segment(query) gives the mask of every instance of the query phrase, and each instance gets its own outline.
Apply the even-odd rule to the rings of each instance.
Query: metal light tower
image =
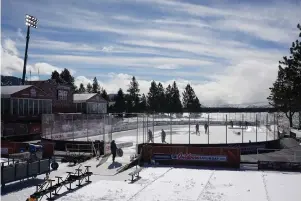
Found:
[[[26,42],[25,52],[24,61],[23,71],[22,80],[22,85],[26,84],[25,83],[26,68],[27,60],[28,55],[27,55],[29,39],[30,37],[30,27],[37,28],[37,24],[38,22],[37,18],[34,17],[30,15],[26,14],[25,20],[26,20],[27,31]]]

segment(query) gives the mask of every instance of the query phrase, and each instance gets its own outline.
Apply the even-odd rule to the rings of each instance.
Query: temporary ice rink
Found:
[[[299,201],[301,196],[300,188],[301,182],[301,174],[299,173],[257,171],[257,168],[241,166],[241,170],[225,170],[197,169],[162,167],[145,167],[140,173],[140,178],[135,182],[131,184],[129,173],[133,171],[134,167],[117,175],[117,170],[130,162],[130,158],[136,151],[136,144],[141,143],[146,141],[147,131],[149,129],[153,130],[155,142],[161,142],[161,129],[164,129],[167,135],[166,140],[169,143],[189,143],[189,134],[191,143],[226,143],[226,128],[227,130],[227,143],[257,141],[262,141],[274,139],[277,125],[270,123],[261,122],[261,126],[256,127],[250,126],[246,129],[230,129],[225,124],[215,125],[209,124],[209,134],[205,134],[202,124],[200,126],[200,135],[196,135],[195,130],[195,122],[202,122],[206,117],[191,120],[189,133],[189,125],[144,126],[139,124],[138,128],[125,131],[89,136],[92,132],[101,131],[90,125],[86,130],[85,137],[73,139],[75,140],[99,140],[106,139],[111,137],[116,140],[117,145],[124,142],[132,142],[131,146],[123,148],[124,154],[122,158],[116,158],[116,162],[112,164],[112,158],[109,157],[102,165],[98,166],[99,161],[94,158],[81,164],[81,168],[89,164],[94,175],[91,177],[92,183],[75,191],[68,193],[62,189],[63,196],[56,200],[61,201],[138,201],[142,200],[147,201],[251,201],[281,201],[285,200],[294,201]],[[25,201],[30,194],[34,193],[35,189],[34,185],[42,182],[44,176],[41,175],[36,179],[13,184],[7,185],[7,192],[0,197],[4,201]],[[50,173],[50,178],[57,176],[65,177],[67,171],[73,171],[80,166],[70,167],[66,164],[61,163],[59,169]],[[136,122],[137,118],[124,119],[118,122],[122,124],[127,124],[134,121]],[[183,121],[181,118],[175,118],[179,121]],[[268,129],[266,125],[271,125]],[[241,134],[237,134],[240,130]],[[46,200],[45,196],[42,200]]]
[[[185,114],[181,115],[159,114],[153,115],[139,114],[138,116],[129,118],[123,117],[87,117],[83,117],[79,120],[61,118],[55,122],[59,125],[54,125],[55,129],[47,129],[54,133],[46,133],[47,138],[53,138],[61,133],[61,140],[68,134],[70,140],[101,140],[108,141],[112,140],[132,142],[136,144],[148,142],[148,134],[149,130],[153,133],[153,143],[161,143],[161,133],[163,129],[166,134],[166,143],[179,144],[194,144],[243,143],[267,141],[278,139],[278,130],[282,128],[279,122],[279,115],[275,113],[270,114],[266,113],[244,113],[232,113],[228,114],[224,113],[212,113],[208,114],[201,114],[193,115]],[[204,126],[206,122],[209,126],[208,131],[206,134]],[[199,124],[199,133],[196,133],[196,124]],[[249,125],[245,126],[246,120]],[[230,126],[232,120],[233,127]],[[120,130],[119,128],[125,128]]]

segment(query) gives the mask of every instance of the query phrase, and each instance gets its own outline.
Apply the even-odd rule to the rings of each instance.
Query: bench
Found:
[[[133,178],[131,180],[133,183],[135,175],[138,179],[139,175],[139,174],[143,168],[142,167],[138,167],[140,168],[137,168],[133,171],[128,174]]]

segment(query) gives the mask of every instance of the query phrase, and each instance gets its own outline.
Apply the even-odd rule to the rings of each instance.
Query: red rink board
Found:
[[[149,145],[144,148],[143,153],[144,160],[154,160],[160,164],[179,165],[190,165],[199,166],[222,167],[228,167],[239,168],[240,164],[240,149],[238,148],[220,147],[222,148],[216,147],[193,147],[182,145],[184,146],[153,146]]]

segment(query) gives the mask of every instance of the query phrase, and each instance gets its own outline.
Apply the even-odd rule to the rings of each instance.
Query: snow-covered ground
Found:
[[[97,168],[91,168],[95,175],[92,176],[92,183],[73,192],[71,192],[58,199],[58,201],[121,201],[199,201],[281,201],[285,200],[294,201],[299,201],[301,196],[300,186],[301,184],[301,173],[296,173],[267,172],[257,171],[241,171],[219,170],[190,169],[162,167],[146,168],[141,171],[139,180],[133,183],[130,182],[128,174],[132,169],[126,171],[120,174],[113,176],[117,168],[108,169],[111,164],[110,158],[104,165]],[[2,201],[24,201],[30,194],[34,192],[35,187],[29,187],[16,192],[1,196]],[[59,171],[51,173],[50,177],[57,175],[63,175],[67,168],[61,166]],[[97,161],[90,161],[89,164],[95,165]],[[61,193],[66,191],[62,188]]]
[[[116,162],[112,164],[112,159],[110,156],[103,165],[98,166],[99,161],[94,158],[81,164],[81,168],[89,164],[94,175],[91,177],[92,183],[73,192],[68,193],[58,199],[58,201],[96,201],[100,200],[109,201],[138,201],[142,200],[147,201],[195,201],[199,200],[204,201],[246,201],[250,200],[263,201],[281,201],[283,200],[296,201],[300,200],[301,194],[299,188],[301,184],[301,173],[292,173],[270,172],[247,170],[238,171],[224,170],[188,169],[180,168],[158,167],[151,167],[143,169],[140,174],[141,178],[137,181],[131,184],[129,174],[135,167],[126,171],[116,175],[118,169],[124,165],[128,164],[131,156],[136,152],[137,132],[139,144],[143,136],[143,130],[133,130],[121,132],[113,133],[113,138],[118,143],[133,141],[133,146],[123,148],[124,154],[122,158],[116,158]],[[26,182],[7,185],[8,193],[1,196],[2,201],[24,201],[30,194],[34,193],[35,189],[33,185],[38,180],[31,180]],[[183,144],[188,138],[189,127],[185,126],[172,126],[172,142],[181,141]],[[211,143],[215,141],[222,140],[225,135],[226,126],[211,126],[209,137]],[[50,178],[55,179],[55,176],[59,176],[66,177],[66,172],[74,170],[80,166],[70,167],[66,164],[61,163],[58,170],[51,173]],[[206,143],[207,136],[202,127],[200,136],[195,135],[194,126],[191,129],[191,142],[202,142]],[[155,132],[155,142],[160,142],[160,131],[163,127],[167,134],[167,140],[170,140],[170,135],[168,130],[169,126],[161,127],[157,126]],[[234,134],[228,127],[228,138],[233,141],[241,139],[241,135]],[[264,127],[258,130],[258,139],[265,140],[267,131]],[[244,132],[244,139],[254,135],[252,126]],[[89,140],[102,139],[104,136],[94,136]],[[273,138],[273,132],[268,131],[268,139]],[[66,192],[65,186],[59,193]],[[37,179],[43,179],[44,175],[40,175]]]

